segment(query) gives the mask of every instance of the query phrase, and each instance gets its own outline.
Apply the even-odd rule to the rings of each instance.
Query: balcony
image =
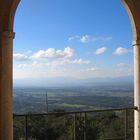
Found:
[[[131,108],[126,108],[108,109],[98,110],[82,111],[66,112],[62,110],[58,110],[54,112],[45,113],[37,114],[14,114],[14,140],[133,140],[134,131],[133,124],[134,124],[133,119],[133,113],[136,108],[137,110],[136,106]]]

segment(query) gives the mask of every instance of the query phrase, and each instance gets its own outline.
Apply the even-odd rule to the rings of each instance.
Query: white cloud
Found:
[[[91,37],[88,35],[84,35],[86,36],[82,36],[80,39],[80,42],[83,43],[87,43],[91,41]]]
[[[103,41],[103,42],[112,40],[112,37],[109,36],[105,37],[107,36],[94,37],[96,36],[86,35],[81,36],[75,35],[76,36],[72,36],[68,38],[69,41],[76,40],[81,42],[82,43],[87,43],[93,41]]]
[[[71,64],[89,64],[91,62],[89,60],[77,59],[70,61]]]
[[[114,53],[116,55],[123,55],[127,53],[131,52],[131,50],[126,48],[120,47],[116,49]]]
[[[100,47],[102,48],[98,48],[95,53],[96,55],[100,55],[107,51],[107,48],[105,47]]]
[[[31,56],[31,58],[35,59],[50,58],[69,58],[73,56],[74,52],[75,51],[71,48],[69,47],[65,47],[67,48],[64,48],[64,50],[55,50],[54,48],[50,48],[46,50],[40,50],[36,53]]]
[[[100,68],[92,65],[92,63],[89,65],[85,65],[90,63],[90,61],[81,59],[72,59],[74,60],[68,59],[59,59],[55,60],[55,61],[51,59],[52,60],[48,62],[36,61],[29,61],[29,63],[27,63],[21,64],[14,68],[14,78],[22,78],[27,77],[25,78],[36,77],[65,77],[65,76],[69,77],[80,78],[105,77],[115,77],[128,76],[133,75],[133,67],[129,64],[123,63],[119,63],[112,67],[104,68],[105,67]],[[69,65],[73,65],[74,66],[66,67]],[[82,67],[80,66],[81,64],[82,66]],[[83,66],[84,63],[84,68]]]
[[[69,41],[76,40],[74,39],[78,39],[81,38],[77,35],[73,36],[72,36],[68,38]]]
[[[80,73],[81,67],[80,65],[86,65],[90,63],[90,61],[81,59],[59,59],[53,60],[55,59],[49,59],[51,60],[41,61],[30,61],[27,63],[22,63],[14,66],[14,78],[23,78],[40,77],[49,77],[66,76],[74,76],[74,75],[78,77],[79,73]],[[70,67],[66,67],[69,65],[70,65]],[[82,74],[83,76],[85,75],[83,74]]]
[[[81,59],[58,59],[54,60],[40,61],[30,61],[30,63],[22,63],[17,65],[18,68],[21,69],[25,68],[28,69],[32,69],[32,68],[36,69],[40,69],[44,68],[42,69],[48,68],[48,65],[51,69],[51,67],[54,68],[58,68],[58,66],[63,66],[61,65],[65,66],[70,65],[76,65],[74,64],[79,65],[89,64],[91,62],[88,60],[84,60],[80,58]]]
[[[17,54],[13,54],[13,57],[15,61],[25,61],[29,60],[29,57],[27,55],[19,53],[15,53]]]
[[[89,60],[77,59],[72,60],[70,59],[64,59],[60,60],[57,60],[51,61],[47,63],[46,64],[46,65],[53,66],[57,66],[71,64],[78,64],[79,65],[84,64],[88,64],[91,62]]]

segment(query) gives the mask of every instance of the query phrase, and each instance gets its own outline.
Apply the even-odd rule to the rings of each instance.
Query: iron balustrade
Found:
[[[119,108],[95,110],[79,111],[60,112],[56,112],[40,113],[36,113],[18,114],[13,114],[14,119],[17,118],[23,117],[24,118],[24,122],[25,126],[24,125],[25,134],[25,138],[24,136],[23,140],[32,140],[29,135],[29,126],[30,126],[29,122],[29,118],[31,119],[33,117],[50,116],[54,116],[58,117],[62,116],[69,115],[73,118],[73,135],[72,140],[88,140],[87,133],[87,126],[88,114],[92,114],[92,118],[94,118],[94,114],[97,113],[95,114],[106,112],[117,112],[121,111],[124,112],[124,118],[123,116],[124,126],[124,134],[120,136],[108,138],[102,138],[97,140],[129,140],[128,133],[128,111],[132,111],[137,110],[137,107],[130,107],[128,108]],[[15,125],[14,127],[16,127]]]

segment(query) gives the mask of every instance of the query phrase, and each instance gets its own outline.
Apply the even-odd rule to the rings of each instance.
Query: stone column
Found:
[[[133,42],[134,52],[134,106],[138,107],[138,109],[134,111],[134,140],[140,140],[140,39],[139,41],[135,41]]]
[[[0,140],[13,140],[13,115],[12,98],[12,89],[13,91],[12,84],[12,73],[13,51],[13,42],[14,34],[13,32],[5,31],[6,32],[2,32],[0,36]]]

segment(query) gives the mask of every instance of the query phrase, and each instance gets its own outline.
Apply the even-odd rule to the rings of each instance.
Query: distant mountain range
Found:
[[[94,84],[110,84],[108,83],[112,84],[115,83],[113,84],[118,84],[133,83],[133,76],[129,76],[127,77],[117,77],[113,78],[109,77],[103,78],[93,78],[81,79],[68,77],[64,77],[48,78],[32,78],[18,79],[14,79],[14,87],[29,87],[33,86],[38,87],[46,87],[59,86],[57,87],[64,86],[90,86]]]

